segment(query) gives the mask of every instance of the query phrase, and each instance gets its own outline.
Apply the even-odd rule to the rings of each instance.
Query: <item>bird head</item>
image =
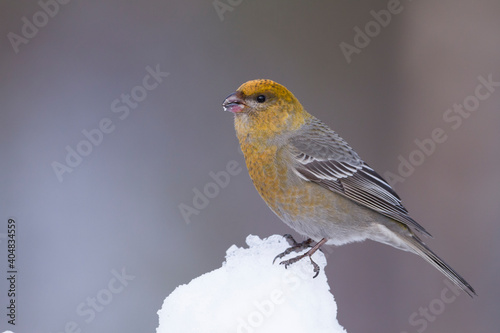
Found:
[[[231,111],[235,116],[235,126],[238,137],[242,136],[255,138],[260,137],[273,137],[282,135],[299,128],[305,121],[307,114],[300,103],[290,91],[282,85],[270,80],[261,79],[249,81],[243,84],[233,93],[228,96],[222,104],[225,111]]]

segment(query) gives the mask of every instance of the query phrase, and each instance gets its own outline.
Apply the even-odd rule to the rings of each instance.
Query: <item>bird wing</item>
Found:
[[[289,139],[292,147],[292,153],[295,160],[295,170],[298,176],[307,181],[313,182],[325,188],[342,195],[366,207],[378,212],[426,235],[431,236],[423,227],[410,217],[400,198],[387,182],[358,156],[347,143],[340,136],[318,120],[314,118],[314,124],[299,135]]]

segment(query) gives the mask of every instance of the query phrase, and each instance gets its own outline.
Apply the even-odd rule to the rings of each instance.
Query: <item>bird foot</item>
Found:
[[[286,239],[291,246],[283,252],[279,254],[274,258],[273,263],[273,265],[276,260],[276,259],[280,259],[289,254],[293,252],[299,252],[307,248],[312,247],[311,243],[314,242],[310,238],[300,243],[296,242],[294,238],[289,234],[285,234],[283,237]]]
[[[327,240],[324,238],[315,245],[313,246],[310,244],[313,242],[312,239],[308,239],[300,243],[296,242],[292,236],[288,234],[284,235],[287,240],[292,246],[274,258],[273,263],[279,258],[280,259],[285,256],[293,252],[297,252],[307,248],[312,247],[310,250],[303,254],[285,261],[280,262],[280,265],[284,265],[286,269],[290,265],[297,262],[305,257],[309,257],[310,261],[313,266],[313,270],[315,274],[313,278],[317,277],[320,271],[319,265],[312,260],[312,256]]]
[[[314,262],[311,257],[312,253],[310,254],[311,251],[309,251],[299,256],[280,262],[280,265],[284,265],[286,269],[289,265],[290,265],[297,262],[302,259],[308,256],[312,265],[313,265],[313,272],[316,274],[312,277],[315,278],[319,275],[320,269],[319,265]]]

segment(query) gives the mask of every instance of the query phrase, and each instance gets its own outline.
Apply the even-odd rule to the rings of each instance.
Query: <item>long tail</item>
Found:
[[[442,273],[450,280],[454,283],[471,297],[477,295],[475,291],[471,285],[462,277],[429,248],[415,235],[403,235],[399,234],[398,236],[404,241],[413,252],[417,254],[428,262],[432,265]]]

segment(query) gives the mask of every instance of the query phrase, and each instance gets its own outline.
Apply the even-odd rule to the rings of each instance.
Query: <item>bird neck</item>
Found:
[[[299,112],[284,110],[280,112],[269,112],[256,115],[251,113],[237,114],[234,119],[236,133],[241,145],[246,144],[261,145],[265,146],[270,145],[277,145],[284,144],[289,137],[303,126],[312,116],[305,111]]]

